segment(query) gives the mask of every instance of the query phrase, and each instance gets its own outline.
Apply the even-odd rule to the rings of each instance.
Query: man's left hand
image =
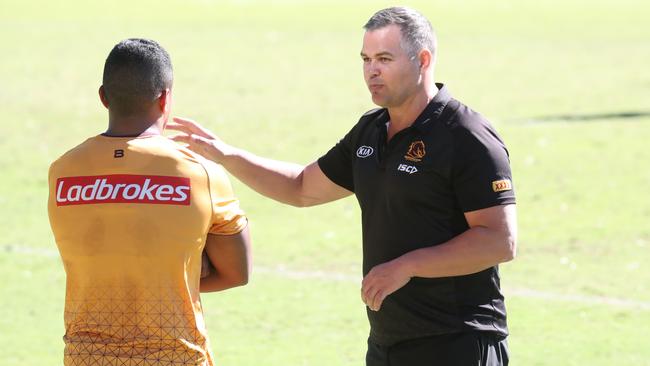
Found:
[[[410,280],[411,276],[407,273],[406,268],[399,258],[379,265],[371,269],[362,281],[361,296],[364,303],[373,311],[379,311],[385,298],[405,285]]]

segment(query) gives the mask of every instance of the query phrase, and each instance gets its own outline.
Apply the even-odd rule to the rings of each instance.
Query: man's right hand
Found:
[[[180,132],[180,134],[169,137],[174,141],[187,144],[188,148],[205,157],[220,164],[226,156],[233,148],[225,143],[210,131],[196,122],[186,118],[174,117],[172,122],[166,123],[165,130],[172,130]]]

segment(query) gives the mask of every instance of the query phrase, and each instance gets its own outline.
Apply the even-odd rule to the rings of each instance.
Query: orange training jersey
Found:
[[[162,136],[119,138],[99,136],[89,139],[65,154],[51,165],[49,172],[49,197],[48,208],[51,227],[66,270],[65,329],[64,365],[163,365],[204,366],[213,365],[199,295],[201,256],[207,233],[229,235],[242,231],[247,222],[222,168]]]

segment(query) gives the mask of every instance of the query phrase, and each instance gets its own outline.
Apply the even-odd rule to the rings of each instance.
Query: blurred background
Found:
[[[518,258],[500,267],[509,316],[512,365],[650,365],[650,198],[650,152],[646,145],[650,135],[650,4],[639,0],[597,1],[458,1],[412,1],[406,4],[420,10],[432,23],[440,39],[436,79],[447,84],[454,96],[490,119],[509,147],[518,202],[520,236]],[[97,96],[105,58],[116,43],[128,37],[154,38],[170,52],[175,69],[174,114],[199,120],[229,143],[271,158],[308,163],[322,155],[352,127],[362,113],[374,107],[363,82],[360,56],[363,23],[378,9],[399,4],[385,1],[122,1],[0,1],[0,215],[0,365],[61,365],[65,276],[47,220],[47,170],[50,162],[78,143],[105,130],[108,116]],[[361,231],[358,206],[354,197],[309,210],[290,208],[263,198],[233,179],[235,190],[251,220],[254,243],[254,273],[247,287],[202,296],[213,350],[219,365],[363,365],[368,328],[364,307],[359,297],[361,274]]]

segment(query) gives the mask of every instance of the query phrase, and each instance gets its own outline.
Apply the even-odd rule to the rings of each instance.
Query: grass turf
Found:
[[[501,268],[508,301],[513,365],[648,365],[650,254],[649,211],[644,189],[650,185],[649,156],[645,141],[650,134],[648,102],[650,95],[650,28],[644,18],[650,6],[640,1],[571,1],[499,3],[476,1],[412,3],[430,18],[438,32],[440,45],[437,79],[448,84],[453,94],[492,120],[506,141],[511,154],[517,192],[520,227],[519,257]],[[0,61],[0,105],[3,112],[0,161],[4,181],[0,186],[0,273],[4,280],[0,285],[0,365],[57,364],[62,356],[64,277],[45,215],[47,164],[74,144],[105,129],[106,115],[97,98],[103,62],[110,48],[123,37],[141,36],[155,38],[169,50],[175,67],[175,113],[200,120],[229,142],[265,156],[306,163],[318,157],[350,128],[362,112],[373,107],[363,86],[360,64],[361,26],[373,12],[389,2],[258,2],[172,1],[167,3],[114,1],[110,7],[91,2],[71,1],[61,4],[36,1],[0,1],[0,39],[6,51]],[[360,227],[358,206],[352,198],[321,207],[297,210],[266,200],[235,181],[237,192],[252,221],[257,271],[246,288],[203,296],[214,351],[222,365],[358,365],[362,363],[367,326],[355,276],[360,273]],[[344,275],[344,281],[329,277],[289,276],[277,267],[308,274],[317,271]],[[637,118],[624,118],[625,113],[638,113]],[[615,305],[621,298],[633,305]]]

